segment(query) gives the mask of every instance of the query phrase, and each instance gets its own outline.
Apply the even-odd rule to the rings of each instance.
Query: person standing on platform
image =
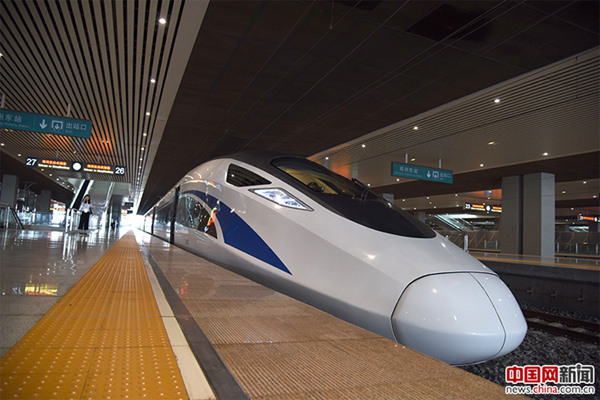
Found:
[[[86,195],[83,199],[80,208],[81,213],[79,226],[79,230],[84,230],[83,234],[87,234],[87,230],[89,229],[89,219],[92,212],[90,196]]]

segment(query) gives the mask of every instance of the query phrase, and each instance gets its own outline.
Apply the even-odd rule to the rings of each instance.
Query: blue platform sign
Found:
[[[453,184],[453,171],[449,170],[439,169],[415,165],[392,162],[392,176],[401,177],[414,179]]]
[[[92,122],[89,120],[85,120],[31,113],[0,109],[0,128],[19,130],[68,136],[86,138],[90,138],[91,134]]]

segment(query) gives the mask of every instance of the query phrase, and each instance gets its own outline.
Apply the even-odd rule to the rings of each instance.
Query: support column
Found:
[[[0,203],[5,203],[10,205],[11,207],[16,208],[17,195],[19,184],[19,180],[18,176],[5,174],[2,177],[2,185],[1,189]]]
[[[554,257],[555,253],[554,247],[555,237],[555,179],[553,174],[545,173],[523,175],[523,254],[530,255],[537,255],[543,257]]]
[[[108,213],[108,223],[110,227],[114,226],[115,228],[120,227],[121,223],[121,215],[123,199],[123,196],[119,195],[113,195],[111,199],[110,209],[110,213]]]
[[[501,252],[508,254],[522,254],[523,250],[523,245],[522,241],[523,233],[523,224],[522,201],[523,191],[522,176],[502,177],[502,211],[500,219],[500,231],[499,233]]]
[[[47,190],[41,190],[41,194],[38,198],[37,206],[36,208],[38,216],[38,222],[42,222],[44,224],[50,224],[51,220],[50,214],[51,200],[51,191]]]

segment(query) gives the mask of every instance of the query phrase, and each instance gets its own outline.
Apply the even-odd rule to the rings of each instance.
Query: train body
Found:
[[[519,306],[509,290],[493,271],[412,216],[376,195],[358,181],[346,179],[317,164],[303,158],[267,152],[246,152],[207,162],[192,170],[146,215],[144,229],[264,285],[291,296],[359,326],[448,363],[457,365],[481,362],[504,355],[515,349],[523,340],[527,327]]]

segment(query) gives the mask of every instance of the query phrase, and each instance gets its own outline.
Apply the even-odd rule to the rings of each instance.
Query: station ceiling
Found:
[[[127,173],[121,177],[90,173],[60,172],[58,179],[72,177],[129,182],[140,213],[146,211],[190,169],[211,158],[247,149],[269,149],[310,157],[344,173],[372,183],[374,190],[395,194],[396,199],[459,192],[458,186],[391,180],[389,161],[407,155],[424,165],[452,169],[461,192],[487,189],[503,173],[548,172],[560,175],[568,167],[568,181],[589,180],[588,190],[576,199],[597,208],[589,193],[598,194],[600,141],[598,137],[599,5],[597,1],[224,1],[59,1],[2,0],[0,7],[0,89],[6,109],[92,120],[91,139],[9,130],[1,131],[2,153],[23,165],[25,156],[123,166]],[[381,146],[373,153],[359,153],[366,139]],[[501,116],[488,107],[504,106]],[[457,121],[471,124],[460,129]]]

